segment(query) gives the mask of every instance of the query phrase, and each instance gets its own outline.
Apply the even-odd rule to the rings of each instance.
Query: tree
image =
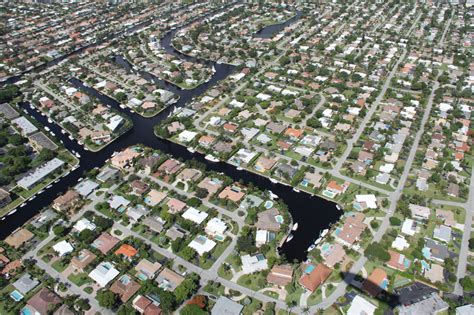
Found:
[[[185,279],[175,290],[174,292],[177,302],[180,303],[184,302],[187,299],[195,292],[197,288],[197,284],[191,279]]]
[[[66,228],[64,226],[60,225],[57,225],[53,227],[53,231],[56,236],[64,236],[66,233]]]
[[[370,260],[370,258],[374,258],[378,259],[382,261],[388,261],[390,258],[390,254],[386,251],[384,247],[378,243],[373,243],[367,247],[364,252],[365,256],[367,256]]]
[[[203,315],[208,314],[208,313],[202,310],[198,305],[194,304],[188,304],[181,309],[180,314],[181,315]]]
[[[195,191],[196,198],[197,197],[202,199],[206,197],[207,197],[208,193],[207,189],[199,187],[197,187]]]
[[[118,296],[114,293],[108,290],[102,290],[97,293],[96,298],[98,302],[101,307],[112,308],[117,304],[118,300]]]
[[[401,224],[401,220],[397,217],[390,217],[390,219],[389,220],[391,225],[396,226],[400,226]]]
[[[472,252],[474,249],[474,238],[470,238],[472,239],[469,239],[469,248]]]

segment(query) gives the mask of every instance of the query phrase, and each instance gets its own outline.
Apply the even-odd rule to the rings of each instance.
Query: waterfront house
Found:
[[[322,284],[323,284],[330,275],[332,270],[320,262],[317,266],[311,264],[303,265],[303,274],[299,280],[299,284],[308,291],[313,292]]]
[[[293,273],[293,269],[291,265],[274,265],[267,277],[267,282],[271,284],[277,285],[281,287],[285,287],[287,285],[292,282]]]
[[[79,193],[74,190],[69,190],[64,194],[58,197],[53,201],[53,205],[52,206],[55,210],[60,211],[68,211],[75,207],[75,205],[79,202],[80,198]]]

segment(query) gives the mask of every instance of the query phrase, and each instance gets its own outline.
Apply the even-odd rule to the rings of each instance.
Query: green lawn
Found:
[[[85,284],[91,283],[93,282],[91,278],[90,279],[86,273],[79,273],[77,274],[71,274],[68,278],[69,280],[75,284],[80,287]]]
[[[52,265],[52,266],[56,271],[60,273],[64,271],[68,266],[68,264],[64,264],[62,260],[56,260]]]

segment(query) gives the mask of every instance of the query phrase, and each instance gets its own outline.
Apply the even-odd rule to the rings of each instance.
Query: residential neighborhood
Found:
[[[271,1],[27,1],[3,2],[0,76],[0,314],[245,314],[329,314],[352,315],[400,314],[473,314],[474,305],[474,183],[473,120],[474,64],[472,56],[474,2],[469,0]]]

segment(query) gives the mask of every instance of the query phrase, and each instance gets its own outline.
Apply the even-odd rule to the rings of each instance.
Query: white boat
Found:
[[[270,198],[273,199],[278,199],[278,196],[271,191],[269,191],[270,195]]]
[[[29,106],[31,109],[35,109],[34,108],[30,103]]]
[[[49,133],[54,137],[55,137],[55,133],[51,131]]]
[[[339,210],[342,210],[342,207],[338,204],[336,204],[336,208]]]
[[[74,140],[74,139],[70,134],[68,137],[70,140]]]
[[[1,221],[4,221],[5,220],[5,216],[1,218]]]
[[[23,203],[19,206],[20,208],[25,206],[25,203]]]
[[[296,231],[298,228],[298,223],[295,223],[292,228],[292,231]]]
[[[63,134],[65,134],[65,132],[62,128],[60,132]]]
[[[85,82],[83,82],[83,84],[85,87],[89,87],[89,84]]]
[[[320,237],[322,238],[323,237],[327,235],[329,231],[329,229],[324,229],[321,233]]]
[[[289,235],[286,240],[286,242],[288,242],[292,240],[294,236],[292,235],[294,234],[289,234]]]
[[[205,156],[205,159],[212,162],[220,162],[218,161],[220,160],[215,157],[209,154]]]
[[[316,245],[313,244],[308,247],[307,252],[311,252],[312,250],[316,248]]]
[[[134,113],[136,112],[132,109],[130,109],[131,114],[132,113]]]
[[[240,171],[244,169],[240,166],[238,166],[237,169],[238,170]]]
[[[30,199],[30,200],[34,200],[36,197],[34,194]]]
[[[78,159],[79,158],[82,156],[78,153],[75,153],[75,155]]]
[[[127,108],[122,104],[120,104],[119,107],[123,109]]]
[[[50,185],[46,186],[46,189],[48,189],[52,187],[52,184],[48,184]]]
[[[15,209],[11,211],[7,214],[9,216],[15,213],[16,213],[17,209]]]
[[[314,245],[317,245],[321,242],[322,238],[321,237],[317,239],[314,243]]]
[[[297,194],[298,192],[299,194],[300,190],[296,188],[293,188],[293,192],[294,190]]]
[[[187,150],[192,153],[195,153],[196,151],[194,148],[188,147]]]
[[[40,194],[44,192],[44,190],[40,190],[37,194]]]
[[[279,182],[275,179],[274,178],[270,178],[270,180],[271,182],[276,184],[277,183]]]
[[[48,123],[53,123],[52,119],[50,118],[47,119]]]
[[[64,144],[62,140],[59,140],[61,144]]]
[[[46,126],[45,125],[44,129],[49,132],[50,130],[50,128]]]
[[[82,177],[78,179],[78,182],[80,182],[84,179]]]

